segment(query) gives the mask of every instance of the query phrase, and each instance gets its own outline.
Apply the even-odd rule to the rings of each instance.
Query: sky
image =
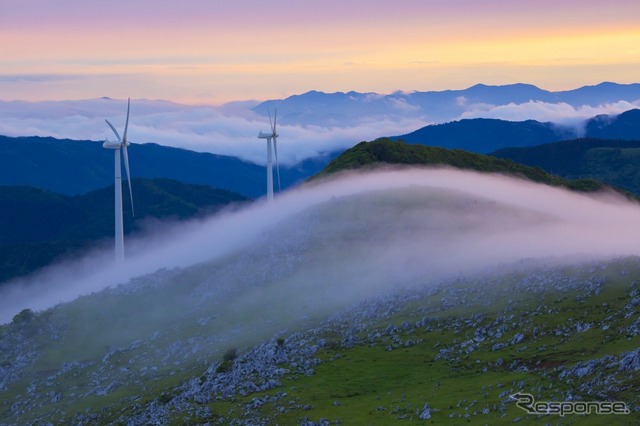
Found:
[[[390,93],[394,91],[461,89],[480,83],[490,84],[531,83],[548,90],[565,90],[606,81],[636,83],[640,74],[640,3],[636,0],[397,0],[233,0],[191,0],[183,3],[172,0],[0,0],[0,101],[24,100],[29,101],[90,99],[100,97],[162,99],[181,103],[217,105],[234,100],[276,99],[311,90]]]

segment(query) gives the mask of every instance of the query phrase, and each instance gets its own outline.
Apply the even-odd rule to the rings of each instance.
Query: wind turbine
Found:
[[[270,112],[268,109],[271,132],[267,133],[260,131],[258,137],[263,139],[267,139],[267,199],[269,202],[273,201],[273,176],[272,153],[272,147],[271,143],[272,139],[275,153],[276,167],[278,183],[278,191],[280,191],[281,187],[278,158],[277,143],[277,137],[279,136],[276,131],[277,117],[277,110],[274,111],[274,118],[272,123]]]
[[[115,128],[109,121],[105,119],[106,122],[117,137],[117,142],[106,140],[103,144],[103,148],[114,150],[115,174],[115,251],[116,263],[122,264],[124,260],[123,212],[122,205],[122,181],[120,152],[122,149],[124,156],[124,160],[128,183],[132,210],[132,215],[134,215],[131,183],[127,148],[129,144],[127,137],[130,107],[130,97],[128,101],[126,121],[122,139]]]

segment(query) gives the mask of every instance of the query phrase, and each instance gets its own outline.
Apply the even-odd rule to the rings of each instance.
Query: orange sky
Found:
[[[192,103],[219,103],[231,100],[277,98],[311,90],[392,92],[396,91],[460,89],[477,83],[494,84],[528,82],[550,90],[569,89],[603,81],[640,82],[640,3],[636,0],[571,0],[562,2],[547,0],[383,0],[351,1],[237,0],[233,2],[206,0],[179,2],[171,0],[120,0],[88,2],[84,0],[12,0],[0,2],[0,100],[82,99],[102,96],[163,99]]]

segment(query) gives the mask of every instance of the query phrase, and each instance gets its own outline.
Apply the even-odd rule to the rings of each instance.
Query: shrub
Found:
[[[230,348],[224,353],[223,357],[223,361],[232,361],[236,359],[237,357],[237,349],[235,348]]]
[[[161,404],[165,405],[170,402],[173,398],[173,395],[169,393],[162,393],[158,399],[158,400]]]
[[[35,315],[32,310],[27,308],[28,309],[23,309],[21,312],[14,316],[12,320],[14,324],[27,323],[31,321],[35,316]]]
[[[223,373],[231,370],[233,365],[233,361],[237,358],[237,348],[229,348],[224,354],[222,363],[217,367],[216,372],[219,373]]]

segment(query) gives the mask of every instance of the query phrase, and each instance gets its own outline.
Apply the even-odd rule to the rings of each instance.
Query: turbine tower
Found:
[[[132,210],[132,215],[134,215],[131,183],[127,148],[130,143],[127,138],[130,106],[130,97],[128,101],[126,121],[122,139],[114,126],[108,120],[104,119],[117,137],[117,142],[106,140],[103,144],[103,148],[114,150],[115,174],[115,256],[117,264],[122,264],[124,260],[124,246],[123,223],[122,188],[122,180],[120,151],[122,150],[124,155],[124,160],[128,183]]]
[[[271,132],[267,133],[260,131],[258,137],[262,139],[267,139],[267,202],[273,202],[273,175],[272,152],[272,146],[271,142],[273,139],[273,145],[275,153],[276,166],[278,185],[278,192],[281,188],[277,146],[277,139],[278,135],[276,131],[277,117],[277,110],[274,111],[274,118],[272,122],[270,112],[269,110],[269,116]]]

